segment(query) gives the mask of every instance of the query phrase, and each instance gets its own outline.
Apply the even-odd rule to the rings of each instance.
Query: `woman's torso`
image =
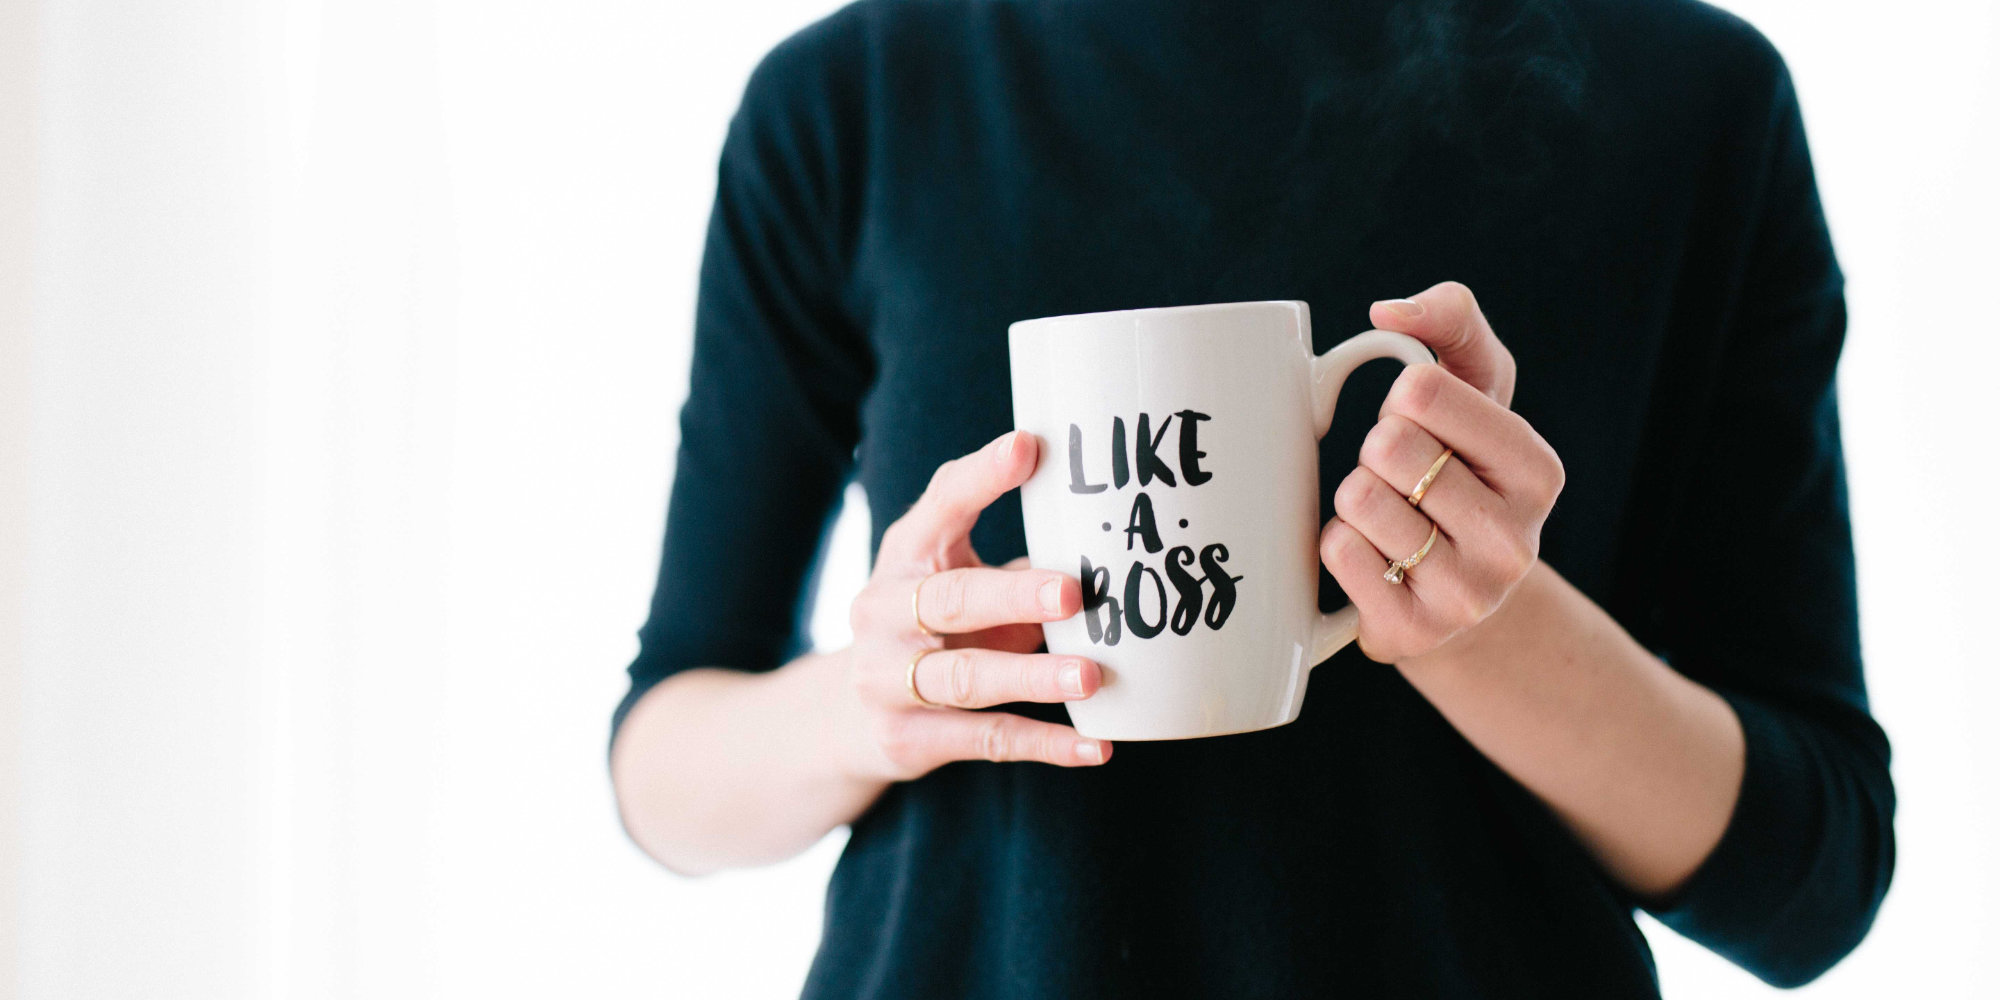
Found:
[[[1646,489],[1671,453],[1659,436],[1683,402],[1656,398],[1690,370],[1723,299],[1689,294],[1740,240],[1715,159],[1728,151],[1710,108],[1723,99],[1682,50],[1725,28],[1682,6],[1463,4],[881,2],[846,10],[794,53],[834,59],[852,91],[853,229],[843,234],[852,309],[874,355],[875,381],[862,405],[858,473],[879,533],[914,500],[936,467],[1010,427],[1006,323],[1031,316],[1201,302],[1302,298],[1312,305],[1320,350],[1365,327],[1366,305],[1450,278],[1468,283],[1520,365],[1516,406],[1564,456],[1569,484],[1543,535],[1543,557],[1615,614],[1644,592]],[[1407,996],[1649,996],[1658,989],[1631,907],[1553,816],[1466,743],[1395,671],[1349,650],[1314,672],[1301,719],[1278,730],[1195,742],[1125,743],[1101,770],[963,762],[894,788],[859,822],[834,877],[808,997]],[[1393,373],[1378,364],[1354,388],[1321,453],[1324,514]],[[1010,495],[986,512],[973,535],[978,553],[994,564],[1024,553],[1018,501]],[[1061,708],[1014,705],[1011,709],[1061,721]],[[1340,600],[1326,577],[1322,604]]]

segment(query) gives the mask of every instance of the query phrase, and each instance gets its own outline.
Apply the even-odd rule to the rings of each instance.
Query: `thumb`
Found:
[[[1379,329],[1406,334],[1421,341],[1433,351],[1442,367],[1506,407],[1511,404],[1517,371],[1512,355],[1496,337],[1468,287],[1455,281],[1445,281],[1407,299],[1382,300],[1370,305],[1370,322]]]

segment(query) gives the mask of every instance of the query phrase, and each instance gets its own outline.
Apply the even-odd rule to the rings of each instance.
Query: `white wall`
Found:
[[[1875,929],[1852,957],[1803,993],[1817,997],[1967,997],[1989,992],[2000,975],[2000,732],[1987,720],[2000,695],[1995,653],[1975,640],[1977,624],[2000,603],[2000,544],[1991,528],[1998,477],[1991,463],[2000,321],[1989,305],[2000,258],[1992,240],[2000,205],[2000,11],[1990,2],[1861,3],[1856,0],[1732,0],[1722,4],[1758,25],[1786,55],[1801,96],[1824,202],[1848,283],[1851,334],[1840,377],[1860,573],[1864,647],[1874,708],[1891,738],[1899,797],[1897,874]],[[1651,930],[1670,997],[1762,996],[1754,982],[1712,955],[1655,926]]]
[[[748,67],[776,40],[833,6],[821,0],[720,4],[225,0],[164,5],[10,0],[0,14],[0,640],[0,997],[779,996],[794,994],[817,937],[821,891],[840,838],[773,869],[686,881],[653,868],[617,832],[603,769],[605,729],[651,583],[715,152]],[[2000,39],[1990,4],[1935,1],[1880,5],[1745,0],[1732,4],[1778,41],[1798,76],[1855,318],[1843,381],[1873,689],[1896,748],[1902,802],[1899,877],[1874,936],[1807,995],[1961,997],[1996,978],[2000,739],[1981,721],[2000,690],[1970,624],[1996,602],[1985,408],[2000,326],[1989,315]],[[1719,960],[1653,927],[1669,996],[1736,997],[1770,992]],[[842,641],[845,598],[863,573],[865,537],[852,517],[842,525],[818,622],[823,643]]]

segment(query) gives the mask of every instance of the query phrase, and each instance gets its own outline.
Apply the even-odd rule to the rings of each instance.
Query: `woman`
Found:
[[[775,861],[850,823],[808,997],[1657,996],[1637,907],[1778,985],[1809,981],[1855,946],[1885,892],[1893,857],[1888,749],[1864,696],[1833,374],[1845,327],[1840,276],[1817,199],[1796,99],[1777,53],[1749,26],[1696,2],[908,2],[867,0],[789,39],[754,74],[726,141],[701,284],[694,361],[658,590],[613,739],[613,776],[627,829],[660,862],[683,873]],[[1356,451],[1335,430],[1322,463],[1325,569],[1360,611],[1360,642],[1315,671],[1301,719],[1265,733],[1113,747],[1071,731],[1061,706],[1098,690],[1096,664],[1039,652],[1039,623],[1078,613],[1077,581],[1026,567],[1016,488],[1044,456],[1010,427],[1005,326],[1018,318],[1145,306],[1295,297],[1314,304],[1323,349],[1366,321],[1425,340],[1440,362],[1400,373]],[[829,515],[850,475],[866,488],[878,551],[847,650],[804,655],[803,614]],[[1399,585],[1384,578],[1435,526],[1441,540]],[[1420,507],[1405,496],[1450,448]]]

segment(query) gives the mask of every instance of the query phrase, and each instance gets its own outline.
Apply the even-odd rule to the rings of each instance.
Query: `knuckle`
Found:
[[[1509,495],[1510,507],[1517,512],[1517,519],[1540,522],[1551,511],[1559,495],[1560,487],[1547,477],[1535,475],[1524,484],[1513,487]]]
[[[1006,692],[1007,700],[1041,700],[1049,685],[1044,681],[1049,673],[1037,657],[1017,656],[1012,668],[1009,688]]]
[[[1397,378],[1391,390],[1387,407],[1419,421],[1430,412],[1444,387],[1447,374],[1440,364],[1423,364],[1407,367]]]
[[[1367,498],[1372,477],[1363,469],[1357,468],[1345,476],[1336,488],[1334,500],[1335,509],[1345,520],[1354,512],[1360,510]]]
[[[1530,458],[1526,463],[1525,484],[1518,488],[1539,506],[1551,506],[1566,482],[1566,472],[1560,456],[1526,419],[1510,412],[1509,416],[1515,432],[1529,443]]]
[[[873,724],[874,730],[873,737],[884,758],[899,769],[909,770],[919,767],[918,745],[910,716],[906,713],[893,712],[879,714]]]
[[[979,751],[982,758],[994,762],[1002,762],[1010,759],[1010,754],[1013,749],[1011,735],[1006,715],[996,714],[982,723],[979,738]]]
[[[1472,571],[1461,574],[1459,583],[1458,608],[1462,624],[1468,626],[1484,620],[1496,608],[1505,589],[1504,582],[1491,572]]]
[[[948,696],[952,705],[969,706],[975,702],[976,666],[971,654],[963,650],[956,650],[943,654],[947,659]]]
[[[1469,616],[1466,620],[1466,627],[1470,627],[1485,621],[1497,607],[1497,600],[1492,596],[1485,594],[1476,595],[1469,601],[1467,609]]]
[[[1340,543],[1339,534],[1342,525],[1336,523],[1333,527],[1323,533],[1320,540],[1319,551],[1320,559],[1323,565],[1330,569],[1337,564]]]
[[[978,514],[979,509],[977,504],[956,493],[947,493],[935,498],[931,502],[935,517],[942,528],[942,522],[953,521]],[[940,545],[949,544],[949,539],[940,539]]]
[[[1507,549],[1507,559],[1504,565],[1507,572],[1506,579],[1508,583],[1518,582],[1530,572],[1539,557],[1539,534],[1531,532],[1524,537],[1517,538],[1516,543]]]
[[[1381,477],[1372,473],[1364,477],[1359,489],[1360,495],[1360,502],[1366,508],[1386,507],[1391,501],[1402,501],[1402,495],[1398,493]]]
[[[861,590],[850,604],[848,618],[851,633],[858,635],[870,630],[873,623],[874,613],[872,608],[877,592],[876,584],[870,583]]]
[[[1385,466],[1387,461],[1395,452],[1394,433],[1391,422],[1392,415],[1382,417],[1369,431],[1364,437],[1360,447],[1358,457],[1363,465],[1380,468]]]
[[[1525,569],[1516,535],[1511,533],[1484,538],[1479,544],[1461,549],[1461,572],[1484,582],[1503,585],[1516,580]]]
[[[934,471],[928,482],[922,496],[935,500],[938,496],[948,491],[954,472],[959,460],[953,459],[940,464]]]
[[[1447,631],[1454,632],[1472,625],[1484,619],[1488,611],[1482,589],[1470,580],[1461,576],[1445,589],[1445,593],[1439,603],[1440,623]]]
[[[1468,585],[1463,601],[1463,609],[1467,626],[1481,622],[1491,615],[1497,606],[1499,598],[1499,588],[1485,585]]]
[[[912,529],[909,524],[909,516],[907,512],[885,528],[880,548],[882,552],[893,553],[905,551],[909,546],[909,535]]]
[[[951,571],[938,574],[932,581],[938,616],[938,624],[946,626],[955,625],[963,620],[967,603],[969,586],[966,574],[960,571]]]
[[[1344,521],[1336,521],[1323,532],[1320,542],[1320,554],[1322,562],[1330,569],[1340,563],[1345,541],[1345,534],[1351,530]]]
[[[1056,575],[1027,572],[1016,572],[1011,574],[1011,616],[1017,621],[1030,622],[1040,620],[1042,607],[1040,589],[1052,579],[1056,579]]]
[[[1560,455],[1543,439],[1540,443],[1545,470],[1545,474],[1542,481],[1546,492],[1545,500],[1551,504],[1560,494],[1566,484],[1566,470]]]
[[[1363,580],[1366,576],[1381,573],[1383,560],[1375,551],[1372,545],[1356,530],[1343,522],[1335,532],[1330,533],[1322,552],[1323,562],[1330,573],[1348,590],[1348,582]],[[1348,597],[1355,598],[1356,594],[1350,588]]]
[[[1414,446],[1416,425],[1405,417],[1398,414],[1387,414],[1380,419],[1363,440],[1359,454],[1363,464],[1374,468],[1386,470],[1392,466],[1396,456]]]
[[[919,573],[928,577],[944,572],[952,565],[951,541],[944,539],[938,539],[917,549],[912,556],[912,564]]]

